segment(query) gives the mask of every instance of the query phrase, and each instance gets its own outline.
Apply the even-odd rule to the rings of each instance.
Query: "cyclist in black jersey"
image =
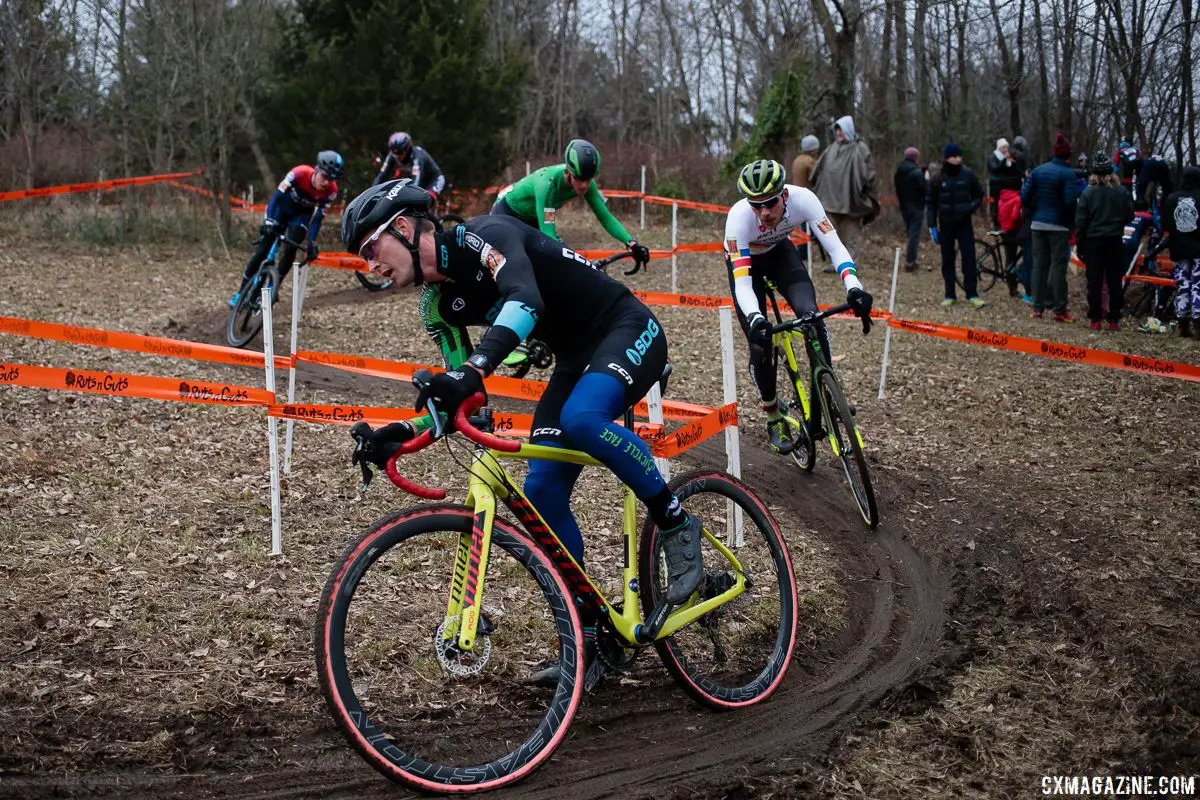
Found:
[[[670,582],[666,599],[680,605],[696,590],[704,575],[700,551],[701,523],[684,511],[658,471],[646,446],[634,433],[612,422],[638,401],[661,376],[667,361],[667,339],[657,319],[628,289],[555,240],[509,217],[482,216],[443,232],[430,212],[430,196],[403,179],[372,187],[350,203],[343,216],[342,237],[346,248],[366,259],[372,270],[395,281],[397,287],[438,285],[438,297],[421,303],[427,325],[441,344],[448,372],[438,373],[417,401],[418,410],[431,398],[439,412],[452,416],[464,399],[484,390],[483,381],[521,341],[533,334],[554,352],[556,365],[534,415],[532,443],[583,450],[607,466],[633,490],[663,533]],[[583,539],[568,500],[582,466],[534,459],[523,490],[578,562],[583,563]],[[411,423],[393,423],[374,434],[376,457],[382,463],[395,448],[387,443],[407,440],[430,425],[427,415]],[[465,326],[490,325],[476,347],[467,353]]]
[[[389,151],[372,185],[379,185],[387,181],[400,178],[404,172],[410,173],[412,182],[436,197],[444,190],[446,182],[443,172],[431,155],[423,148],[414,144],[409,133],[397,131],[390,135],[388,145]]]

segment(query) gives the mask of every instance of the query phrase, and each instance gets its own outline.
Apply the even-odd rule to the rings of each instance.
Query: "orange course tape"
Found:
[[[299,363],[312,363],[361,374],[392,380],[411,380],[414,372],[420,369],[427,369],[436,372],[444,371],[440,367],[359,356],[309,351],[297,351],[295,361]],[[491,376],[484,381],[488,394],[505,397],[533,401],[540,399],[546,387],[546,382],[500,376]],[[678,401],[664,400],[664,417],[671,419],[691,419],[705,415],[712,410],[706,407]],[[635,413],[647,414],[647,408],[644,400],[635,407]]]
[[[670,458],[713,436],[728,427],[737,425],[738,417],[736,403],[731,403],[713,411],[705,416],[666,434],[652,439],[651,450],[659,458]]]
[[[226,405],[263,406],[273,401],[274,396],[265,390],[223,383],[83,370],[71,370],[0,362],[0,384],[59,390],[88,392],[101,394],[163,400]]]
[[[117,179],[87,183],[77,183],[23,190],[4,192],[0,193],[0,201],[12,200],[97,190],[102,190],[174,180],[196,176],[202,173],[202,169],[192,172],[145,176]]]
[[[1193,365],[1136,356],[998,333],[909,320],[893,319],[888,324],[901,330],[984,346],[1081,363],[1086,363],[1164,377],[1200,382],[1200,367]]]
[[[80,327],[0,316],[0,332],[34,338],[152,354],[162,356],[263,368],[266,359],[262,353],[223,346],[91,328]],[[292,366],[290,357],[276,356],[276,368],[288,370]]]
[[[346,425],[364,421],[372,425],[381,425],[393,422],[413,419],[426,413],[404,408],[351,406],[346,405],[288,404],[273,404],[268,405],[268,414],[275,417],[314,423],[341,424]],[[495,425],[494,432],[499,435],[515,437],[529,437],[533,421],[532,415],[507,413],[493,411],[493,417]],[[636,423],[635,432],[641,437],[649,440],[662,437],[662,425],[642,423]]]

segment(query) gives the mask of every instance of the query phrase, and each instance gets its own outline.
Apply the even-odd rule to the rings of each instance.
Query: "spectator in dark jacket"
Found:
[[[977,293],[977,270],[972,216],[982,203],[982,188],[973,170],[962,165],[962,156],[960,146],[951,142],[944,147],[942,172],[938,179],[930,182],[926,205],[928,221],[933,241],[941,245],[942,267],[945,289],[942,306],[950,306],[956,302],[955,270],[955,243],[961,252],[964,288],[968,301],[973,308],[981,308],[986,304]]]
[[[1024,180],[1024,176],[1022,171],[1013,160],[1008,141],[1002,137],[996,141],[996,148],[987,160],[988,174],[988,195],[991,201],[989,214],[993,225],[998,225],[998,203],[1001,191],[1008,189],[1019,191]]]
[[[903,160],[897,165],[894,177],[894,187],[907,233],[905,271],[916,271],[920,235],[925,212],[925,203],[927,191],[927,183],[922,169],[919,165],[919,150],[915,147],[909,147],[905,151]]]
[[[1118,330],[1123,302],[1122,278],[1124,273],[1123,252],[1121,242],[1125,226],[1134,216],[1133,202],[1128,192],[1122,187],[1107,153],[1100,151],[1093,156],[1090,167],[1089,185],[1079,199],[1075,221],[1077,247],[1086,265],[1088,312],[1091,330],[1099,330],[1101,326],[1102,306],[1102,286],[1108,285],[1108,330]]]
[[[1200,338],[1200,168],[1191,165],[1183,170],[1181,191],[1169,195],[1163,206],[1162,217],[1164,228],[1168,235],[1168,244],[1171,258],[1175,263],[1174,275],[1177,289],[1175,303],[1179,336]]]
[[[1048,307],[1056,320],[1069,323],[1075,321],[1067,309],[1067,274],[1070,232],[1074,223],[1077,198],[1074,169],[1068,165],[1072,144],[1060,131],[1055,138],[1052,160],[1033,169],[1021,192],[1023,211],[1031,221],[1033,264],[1031,279],[1033,287],[1033,316],[1040,319]]]

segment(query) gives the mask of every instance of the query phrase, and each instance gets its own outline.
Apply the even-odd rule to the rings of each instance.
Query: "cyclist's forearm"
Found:
[[[607,207],[599,191],[593,182],[587,193],[587,201],[601,225],[611,236],[626,245],[632,238]]]
[[[279,220],[279,206],[285,196],[283,191],[276,189],[268,203],[265,215],[267,219]]]

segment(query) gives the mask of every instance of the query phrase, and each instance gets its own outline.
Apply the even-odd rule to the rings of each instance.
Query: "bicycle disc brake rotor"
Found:
[[[434,642],[437,657],[443,668],[449,673],[458,677],[468,677],[479,673],[486,665],[490,657],[492,646],[490,636],[482,632],[477,636],[474,651],[465,651],[458,648],[456,638],[445,638],[445,623],[444,620],[435,633]]]

